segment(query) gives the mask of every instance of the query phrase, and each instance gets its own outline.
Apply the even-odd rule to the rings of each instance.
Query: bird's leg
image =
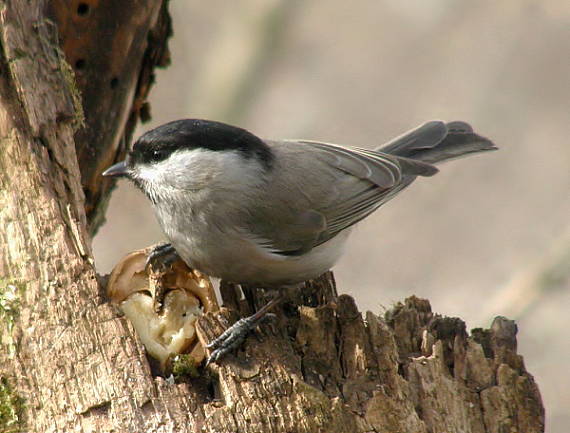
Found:
[[[281,292],[264,306],[252,315],[239,320],[206,346],[209,349],[214,349],[210,354],[206,362],[206,366],[212,362],[216,362],[228,352],[239,347],[244,341],[248,333],[253,330],[262,319],[265,318],[269,311],[277,305],[282,302],[285,297],[283,293]]]
[[[173,263],[180,259],[179,255],[170,243],[162,243],[153,247],[146,260],[145,268],[154,282],[153,305],[154,311],[158,313],[162,310],[163,302],[167,291],[162,282],[162,277],[164,274]]]

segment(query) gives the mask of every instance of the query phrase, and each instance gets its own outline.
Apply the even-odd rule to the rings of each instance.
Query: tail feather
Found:
[[[459,121],[446,123],[439,121],[431,121],[401,136],[379,149],[382,152],[430,164],[434,164],[476,153],[488,151],[497,149],[491,141],[475,133],[469,124]]]

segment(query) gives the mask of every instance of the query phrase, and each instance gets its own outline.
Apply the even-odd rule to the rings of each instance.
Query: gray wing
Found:
[[[357,148],[350,148],[328,143],[301,140],[294,142],[289,142],[289,146],[305,146],[309,147],[297,158],[314,158],[314,164],[322,166],[322,174],[331,174],[328,179],[313,178],[310,182],[330,182],[307,200],[311,206],[300,210],[285,223],[279,225],[287,227],[286,232],[272,233],[270,228],[261,231],[259,244],[273,252],[284,255],[294,255],[301,254],[327,241],[370,214],[410,183],[418,175],[431,175],[437,172],[436,168],[428,164],[399,157],[372,150]]]
[[[300,144],[315,147],[322,151],[322,157],[331,167],[348,175],[344,185],[341,180],[338,187],[341,191],[337,199],[328,205],[316,209],[325,219],[325,228],[319,235],[313,247],[325,242],[335,236],[343,230],[355,224],[373,212],[394,193],[400,189],[402,178],[402,171],[396,159],[381,153],[358,148],[349,149],[333,144],[303,140]]]
[[[418,176],[430,176],[439,171],[432,164],[473,153],[496,149],[493,143],[475,134],[469,124],[458,121],[446,123],[439,121],[430,121],[398,137],[376,150],[349,148],[333,144],[303,140],[292,142],[272,142],[277,148],[289,146],[290,157],[285,157],[289,165],[281,170],[288,174],[281,179],[277,189],[289,189],[288,194],[281,194],[290,198],[300,193],[307,195],[303,199],[279,203],[284,218],[263,228],[265,245],[273,251],[291,255],[307,251],[325,242],[366,217],[408,185]],[[273,203],[280,194],[273,194],[267,201]],[[268,212],[264,214],[274,216],[275,212]],[[312,172],[306,168],[316,167]],[[278,234],[275,227],[280,229]]]
[[[385,154],[360,148],[349,148],[334,144],[315,141],[303,140],[297,142],[302,145],[307,145],[321,150],[321,158],[331,166],[348,174],[356,177],[380,188],[387,189],[391,188],[401,180],[401,172],[400,167],[396,160]]]

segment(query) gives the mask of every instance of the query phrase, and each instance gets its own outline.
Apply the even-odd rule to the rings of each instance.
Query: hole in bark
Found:
[[[106,416],[111,407],[111,403],[110,401],[106,401],[88,408],[87,410],[81,413],[80,414],[80,415],[87,416]]]
[[[398,363],[398,374],[405,379],[407,379],[405,372],[404,364],[400,363]]]
[[[86,63],[85,59],[79,58],[81,59],[77,59],[75,63],[75,67],[77,70],[81,70],[85,68]]]
[[[88,14],[90,9],[89,5],[86,3],[79,3],[79,4],[77,8],[77,14],[81,16],[84,16]]]
[[[299,306],[291,302],[283,302],[282,305],[282,309],[287,318],[299,318]]]
[[[113,89],[114,89],[118,86],[119,82],[118,78],[117,77],[113,77],[110,81],[110,88]]]
[[[207,384],[207,389],[209,401],[221,400],[222,398],[222,393],[220,387],[219,381],[217,377],[211,377]]]
[[[423,410],[421,406],[419,405],[418,405],[414,407],[419,419],[422,420],[424,420],[423,416],[424,416]]]

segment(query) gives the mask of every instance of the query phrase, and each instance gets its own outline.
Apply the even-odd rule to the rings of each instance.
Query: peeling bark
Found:
[[[279,307],[272,321],[248,338],[243,348],[194,377],[183,377],[176,383],[152,375],[144,350],[130,325],[104,298],[91,257],[81,171],[88,163],[80,156],[85,148],[76,146],[83,117],[73,74],[63,56],[53,23],[46,19],[46,1],[30,2],[0,2],[0,252],[0,368],[2,401],[8,401],[9,424],[0,424],[0,430],[36,432],[397,432],[543,432],[544,414],[536,384],[516,351],[516,325],[507,319],[497,318],[489,330],[474,330],[469,337],[461,320],[434,315],[427,301],[411,297],[381,316],[368,312],[362,317],[351,297],[338,295],[330,272],[292,294],[290,300]],[[206,343],[240,315],[247,314],[267,301],[267,292],[246,287],[244,299],[236,286],[224,283],[221,290],[226,309],[201,317],[196,331]],[[162,2],[137,2],[157,12]],[[125,110],[124,102],[113,108]]]

